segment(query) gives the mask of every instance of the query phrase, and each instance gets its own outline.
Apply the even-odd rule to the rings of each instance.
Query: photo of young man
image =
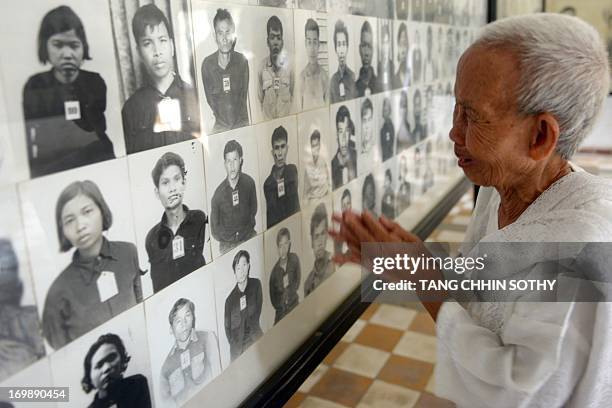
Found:
[[[292,244],[290,232],[288,228],[284,227],[278,231],[276,238],[276,243],[278,250],[278,259],[271,271],[269,284],[270,298],[272,304],[275,310],[274,324],[278,323],[281,319],[289,313],[299,302],[298,290],[301,282],[301,270],[300,261],[298,255],[291,251]]]
[[[346,211],[350,211],[354,208],[352,204],[353,200],[352,194],[349,188],[344,188],[340,197],[340,210],[343,214]],[[347,255],[349,250],[348,246],[345,242],[341,243],[334,241],[334,254],[340,254]]]
[[[408,179],[409,175],[408,160],[406,154],[401,154],[399,161],[399,171],[398,182],[399,186],[398,191],[396,198],[397,208],[397,213],[399,214],[409,207],[411,204],[411,185]]]
[[[271,138],[271,151],[274,161],[271,171],[264,183],[263,188],[266,201],[266,210],[267,228],[271,227],[283,220],[299,211],[300,207],[298,188],[298,171],[296,165],[287,163],[287,155],[289,147],[287,131],[282,125],[273,130]]]
[[[408,98],[406,90],[402,90],[400,96],[400,100],[399,104],[400,110],[400,125],[397,136],[398,150],[400,152],[414,145],[417,141],[417,135],[411,131],[411,127],[408,116]]]
[[[338,61],[338,70],[332,76],[330,82],[330,99],[332,104],[352,99],[356,97],[357,93],[354,73],[347,64],[347,59],[349,52],[349,39],[348,28],[342,20],[338,20],[334,25],[333,38],[334,48]]]
[[[359,76],[355,84],[358,97],[367,96],[379,92],[378,81],[375,71],[372,65],[374,57],[374,37],[372,27],[369,21],[367,20],[362,24],[360,34],[359,53],[362,65],[359,71]]]
[[[307,59],[307,64],[300,74],[300,87],[298,95],[298,104],[301,111],[312,109],[326,105],[329,100],[328,92],[329,88],[329,76],[327,71],[323,68],[319,62],[320,42],[320,29],[318,23],[312,18],[308,18],[305,25],[305,47]]]
[[[295,83],[293,67],[288,53],[285,47],[283,26],[281,20],[275,14],[268,19],[266,26],[267,38],[267,43],[269,54],[263,60],[260,65],[258,72],[258,98],[265,120],[268,120],[288,115],[292,111]]]
[[[311,201],[322,198],[330,192],[330,181],[328,165],[325,159],[321,157],[321,135],[319,130],[314,130],[310,136],[310,157],[305,161],[304,180],[304,196],[306,200]]]
[[[208,241],[208,217],[202,210],[190,209],[183,203],[186,188],[187,174],[183,158],[178,154],[171,152],[167,152],[159,158],[151,173],[152,180],[155,187],[155,194],[164,209],[160,222],[149,231],[146,237],[146,248],[149,259],[151,278],[154,292],[158,292],[169,285],[205,265],[204,248]]]
[[[381,214],[390,219],[394,219],[396,214],[396,210],[395,193],[393,189],[392,182],[392,175],[390,169],[386,169],[384,175],[383,193],[381,203]]]
[[[178,298],[169,312],[168,319],[170,326],[170,331],[175,341],[173,346],[163,363],[160,375],[160,381],[161,395],[164,402],[174,402],[179,405],[187,401],[197,389],[209,382],[221,373],[221,366],[218,341],[215,332],[196,329],[196,308],[194,302],[186,298]]]
[[[319,203],[316,207],[310,219],[310,232],[311,246],[314,256],[314,263],[311,270],[308,275],[304,285],[304,297],[306,297],[311,293],[326,279],[334,272],[334,266],[331,257],[331,253],[327,250],[328,230],[328,213],[325,203]]]
[[[84,392],[89,393],[95,390],[93,401],[89,404],[89,408],[106,408],[110,407],[125,408],[152,408],[150,393],[147,378],[141,374],[135,374],[124,378],[125,372],[131,359],[121,338],[117,334],[109,333],[101,336],[89,349],[83,361],[84,373],[81,383]]]
[[[413,96],[413,111],[414,125],[412,131],[412,139],[417,143],[423,140],[427,137],[427,133],[426,124],[422,122],[422,99],[420,89],[415,89]]]
[[[249,64],[244,54],[234,51],[237,39],[236,27],[232,16],[228,10],[219,8],[213,18],[214,37],[217,46],[217,50],[205,58],[202,63],[201,70],[202,80],[207,102],[212,110],[214,117],[214,125],[212,129],[212,134],[249,125],[248,106]]]
[[[243,160],[243,149],[241,144],[233,139],[224,144],[223,156],[226,178],[219,184],[214,193],[210,210],[211,230],[212,235],[219,243],[219,249],[221,254],[226,252],[256,235],[255,228],[256,223],[255,218],[258,208],[255,182],[251,176],[242,172]]]
[[[397,54],[398,68],[395,77],[397,87],[404,88],[410,86],[411,77],[411,73],[409,59],[409,42],[407,26],[404,22],[401,22],[398,29],[397,36]]]
[[[381,91],[387,91],[398,87],[396,83],[395,67],[393,59],[392,44],[392,38],[391,34],[392,30],[392,26],[391,21],[382,21],[379,23],[380,27],[380,34],[381,44],[377,71],[378,73],[378,80],[379,84],[378,89]]]
[[[137,45],[139,60],[146,70],[144,84],[129,97],[123,106],[122,114],[127,153],[129,154],[192,139],[200,134],[200,117],[196,93],[193,87],[181,79],[175,68],[175,51],[173,31],[168,19],[160,9],[152,3],[138,8],[132,19],[132,31]]]
[[[392,106],[390,97],[385,96],[383,100],[382,116],[383,120],[383,124],[380,130],[380,141],[382,157],[383,162],[389,159],[394,155],[395,133],[395,128],[392,119]]]
[[[351,139],[355,132],[355,128],[348,109],[345,105],[341,105],[338,110],[335,118],[337,141],[337,151],[332,160],[331,165],[333,190],[345,184],[354,179],[357,175],[357,153],[354,144]]]
[[[437,80],[439,77],[439,73],[438,60],[434,57],[433,42],[433,33],[432,26],[428,25],[426,33],[426,45],[427,47],[425,60],[423,66],[423,74],[425,83],[430,83]]]
[[[376,122],[374,118],[374,109],[372,101],[369,97],[366,97],[361,100],[360,113],[361,118],[360,125],[359,156],[359,174],[362,174],[375,166],[380,161],[376,160],[381,156],[378,152],[378,141],[375,135],[376,133]]]

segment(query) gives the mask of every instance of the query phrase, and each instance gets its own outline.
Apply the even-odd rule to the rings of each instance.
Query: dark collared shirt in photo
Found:
[[[261,282],[258,279],[249,277],[244,293],[240,290],[237,284],[226,299],[225,304],[224,325],[227,338],[230,345],[230,352],[232,361],[239,356],[263,335],[260,325],[260,319],[263,299]]]
[[[53,282],[46,295],[42,320],[43,334],[53,348],[57,349],[61,347],[142,301],[141,274],[135,245],[127,242],[109,241],[104,237],[100,254],[97,258],[90,260],[80,258],[78,250],[74,252],[72,261],[58,276]],[[111,293],[99,287],[104,283],[108,289],[109,281],[114,282],[109,284],[116,289],[116,293],[110,298],[103,300],[104,293]]]
[[[249,65],[248,61],[243,54],[231,50],[230,60],[225,69],[221,68],[218,63],[219,52],[217,51],[203,59],[201,70],[204,89],[207,101],[213,112],[215,119],[213,133],[216,133],[249,125],[248,110]]]
[[[224,253],[241,243],[255,236],[255,218],[257,211],[257,205],[256,186],[254,180],[247,174],[241,173],[234,189],[225,178],[216,189],[212,198],[210,217],[212,235],[220,244],[220,252]]]
[[[371,66],[367,67],[367,68],[362,66],[360,69],[358,78],[355,85],[358,98],[359,97],[368,96],[368,94],[373,94],[379,92],[378,79],[374,70]]]
[[[98,393],[95,394],[94,399],[88,408],[151,408],[151,401],[147,378],[139,373],[131,376],[114,381],[108,385],[106,397],[100,398]]]
[[[399,214],[406,209],[411,205],[411,186],[409,182],[403,181],[400,185],[396,198],[398,214]]]
[[[331,259],[331,255],[327,250],[323,257],[319,259],[315,259],[313,267],[306,280],[304,286],[304,296],[306,297],[312,292],[326,279],[334,272],[334,265]]]
[[[146,237],[146,248],[151,268],[151,277],[154,291],[158,292],[167,286],[205,265],[206,261],[203,256],[208,218],[205,213],[199,210],[189,210],[187,206],[183,206],[185,217],[175,235],[168,226],[165,212],[160,222],[149,231]],[[183,240],[184,255],[178,257],[180,252],[175,253],[173,242],[175,238]]]
[[[266,179],[264,183],[264,193],[266,201],[267,228],[271,227],[290,216],[294,214],[300,210],[298,187],[298,173],[295,164],[286,164],[275,178],[275,166],[273,165],[270,175]]]
[[[258,96],[265,119],[272,119],[282,117],[287,115],[291,112],[295,85],[294,70],[287,57],[281,52],[277,67],[271,63],[270,56],[265,57],[260,64],[258,74]]]
[[[330,97],[331,103],[335,103],[357,98],[357,92],[354,72],[347,66],[345,69],[344,73],[341,73],[339,68],[332,76],[330,82]]]
[[[160,375],[160,393],[165,401],[174,401],[179,405],[187,400],[197,389],[210,381],[220,374],[221,368],[218,340],[214,332],[210,331],[198,331],[192,329],[188,344],[183,348],[175,343],[163,363]]]
[[[394,219],[396,210],[395,203],[395,194],[392,189],[389,189],[384,192],[382,199],[381,206],[381,214],[390,219]]]
[[[357,154],[355,149],[349,146],[348,151],[348,159],[345,160],[341,158],[340,152],[338,151],[332,160],[331,166],[332,170],[332,178],[333,190],[345,184],[354,179],[357,175]]]
[[[382,127],[380,131],[380,139],[382,158],[383,163],[394,155],[394,151],[395,131],[393,123],[390,119],[385,119]]]
[[[32,178],[115,158],[112,143],[106,133],[106,85],[103,79],[98,73],[81,70],[74,82],[67,84],[59,83],[52,70],[31,76],[23,88],[23,107],[29,165]],[[74,109],[73,113],[66,110]]]
[[[182,80],[176,73],[174,79],[166,93],[161,93],[153,84],[147,84],[137,90],[125,103],[122,110],[123,127],[127,152],[129,154],[190,140],[198,136],[200,132],[200,115],[197,97],[194,88]],[[159,130],[155,128],[156,124],[161,125],[162,115],[159,108],[167,104],[171,105],[168,114],[174,113],[176,100],[180,109],[180,127],[172,130],[167,130],[162,126]],[[171,117],[173,121],[179,118]]]
[[[285,316],[299,303],[298,291],[301,279],[301,270],[299,258],[295,253],[289,252],[287,258],[287,263],[285,269],[280,266],[280,258],[274,266],[270,275],[270,296],[271,302],[276,311],[275,316],[274,325]]]

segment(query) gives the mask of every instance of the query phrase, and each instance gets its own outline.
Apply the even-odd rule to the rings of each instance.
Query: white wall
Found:
[[[604,102],[604,106],[597,123],[592,132],[585,140],[581,146],[583,148],[612,148],[612,95],[609,95]]]

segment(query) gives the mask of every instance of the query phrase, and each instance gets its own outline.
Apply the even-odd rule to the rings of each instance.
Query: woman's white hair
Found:
[[[519,112],[526,114],[534,114],[548,112],[556,117],[560,126],[560,135],[556,150],[564,159],[570,159],[580,144],[592,129],[610,87],[610,71],[607,54],[603,42],[595,29],[585,22],[575,17],[549,13],[541,13],[529,15],[506,18],[485,26],[475,44],[487,47],[506,47],[515,52],[519,59],[520,79],[516,91]]]

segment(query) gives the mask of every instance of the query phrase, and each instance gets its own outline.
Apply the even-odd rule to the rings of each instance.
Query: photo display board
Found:
[[[35,2],[1,2],[0,11],[13,19],[0,27],[2,48],[10,57],[0,61],[0,386],[70,386],[70,401],[56,406],[101,406],[160,407],[238,404],[304,340],[358,282],[359,272],[334,266],[332,255],[348,251],[328,237],[332,213],[353,208],[400,219],[422,217],[460,176],[448,134],[452,124],[454,75],[457,60],[485,22],[485,0],[389,0],[380,2],[356,0],[253,0],[216,2],[204,0],[43,0]],[[16,408],[29,403],[11,402]]]

